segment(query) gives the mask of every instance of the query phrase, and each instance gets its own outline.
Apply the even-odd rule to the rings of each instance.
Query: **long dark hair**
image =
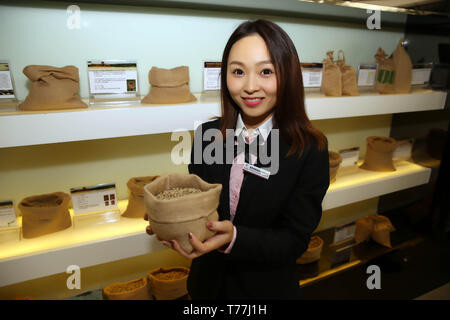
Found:
[[[227,67],[229,54],[232,47],[238,40],[253,34],[259,34],[264,40],[275,68],[277,79],[277,98],[273,116],[274,128],[279,128],[281,137],[291,146],[287,156],[297,153],[300,157],[305,147],[314,139],[317,144],[318,149],[325,149],[327,142],[326,136],[312,125],[306,114],[304,104],[304,89],[299,58],[293,42],[283,29],[274,23],[267,20],[261,20],[243,22],[233,33],[226,44],[223,54],[221,68],[221,90],[222,116],[220,120],[220,129],[226,140],[226,129],[234,129],[240,109],[231,96],[227,87]]]

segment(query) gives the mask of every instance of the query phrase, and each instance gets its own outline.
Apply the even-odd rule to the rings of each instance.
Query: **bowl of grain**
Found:
[[[210,221],[218,221],[218,215],[217,210],[219,203],[220,195],[222,188],[222,184],[211,184],[206,182],[196,175],[192,174],[180,174],[175,173],[163,175],[144,187],[144,198],[146,210],[152,230],[160,239],[169,241],[174,239],[178,241],[183,250],[189,253],[193,250],[188,237],[190,231],[202,242],[216,234],[209,230],[205,225]]]
[[[189,272],[189,268],[183,267],[173,267],[169,268],[157,268],[152,270],[148,272],[148,276],[152,294],[157,300],[171,300],[179,298],[187,294],[187,280]]]

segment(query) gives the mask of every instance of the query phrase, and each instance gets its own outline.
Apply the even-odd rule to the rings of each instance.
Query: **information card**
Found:
[[[13,201],[4,201],[0,202],[0,228],[15,227],[17,226],[17,221],[13,203]]]
[[[205,91],[220,90],[221,82],[221,62],[204,62],[204,81],[203,90]]]
[[[138,86],[137,65],[136,61],[118,61],[106,60],[104,61],[88,61],[89,88],[91,95],[108,94],[136,94],[138,91]]]
[[[359,161],[360,148],[358,147],[353,147],[351,148],[339,150],[339,154],[340,154],[342,158],[342,163],[339,165],[342,167],[346,167],[353,166],[357,165],[358,159]]]
[[[414,85],[421,85],[428,84],[430,79],[432,68],[432,63],[426,63],[422,64],[415,64],[413,65],[412,74],[412,79],[411,84]]]
[[[322,78],[323,64],[321,63],[301,63],[302,74],[303,82],[304,87],[307,88],[321,87],[322,82]]]
[[[373,86],[375,85],[375,81],[377,69],[377,64],[360,64],[358,68],[358,86]]]
[[[10,72],[9,65],[7,62],[1,62],[0,60],[0,99],[15,99],[15,95],[13,86],[12,79]]]
[[[74,214],[80,214],[84,213],[105,211],[117,209],[117,203],[116,188],[115,184],[99,184],[99,185],[84,187],[74,188],[70,189],[70,190],[74,212]]]

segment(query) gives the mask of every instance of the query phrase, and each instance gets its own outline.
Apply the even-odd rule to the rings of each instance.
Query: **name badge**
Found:
[[[270,176],[270,171],[265,170],[257,167],[248,163],[244,163],[244,165],[243,170],[249,173],[251,173],[261,178],[268,180]]]

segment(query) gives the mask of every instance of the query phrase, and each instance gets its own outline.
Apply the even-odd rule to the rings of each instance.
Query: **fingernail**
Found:
[[[192,233],[190,231],[188,235],[191,240],[192,238]]]
[[[212,222],[208,222],[207,225],[208,228],[211,228],[213,226]]]

